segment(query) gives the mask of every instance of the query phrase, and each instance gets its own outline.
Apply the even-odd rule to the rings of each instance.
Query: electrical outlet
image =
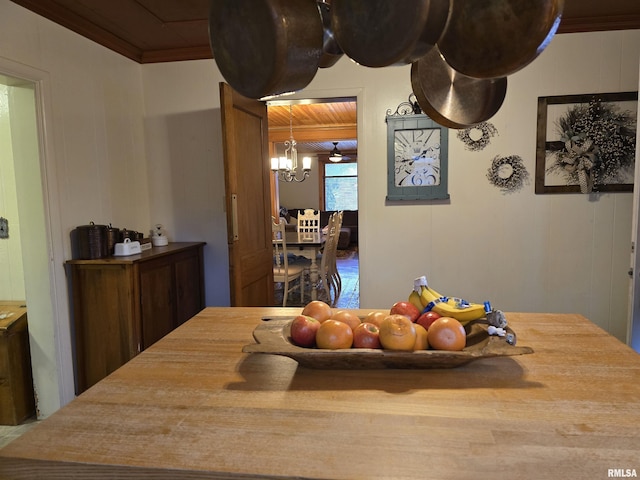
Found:
[[[0,239],[5,239],[9,237],[9,232],[8,221],[6,218],[0,217]]]

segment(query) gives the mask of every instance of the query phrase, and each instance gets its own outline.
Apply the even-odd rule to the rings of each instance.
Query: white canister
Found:
[[[162,235],[158,235],[156,236],[152,236],[151,241],[152,241],[152,245],[156,247],[163,246],[167,246],[168,244],[168,239],[166,236]]]
[[[156,224],[154,229],[151,234],[151,240],[153,246],[168,246],[168,238],[164,233],[164,229],[162,224]]]

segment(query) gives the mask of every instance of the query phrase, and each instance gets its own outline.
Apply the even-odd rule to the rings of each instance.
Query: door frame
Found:
[[[628,321],[627,342],[636,352],[640,353],[640,256],[638,253],[640,235],[640,135],[638,132],[638,125],[636,125],[636,151],[634,180],[633,201],[632,228],[631,249],[630,274]],[[637,119],[640,119],[640,104],[639,102]],[[639,91],[640,89],[640,79],[639,81]]]
[[[39,318],[45,321],[30,323],[30,340],[34,386],[37,393],[37,410],[39,418],[45,418],[75,398],[74,374],[69,306],[64,265],[65,260],[57,176],[53,147],[52,128],[50,115],[53,110],[51,102],[51,82],[49,73],[24,64],[0,57],[0,74],[33,85],[34,89],[40,170],[39,187],[42,193],[45,238],[31,239],[26,249],[23,244],[23,255],[31,248],[40,248],[46,251],[46,264],[41,264],[41,270],[48,272],[46,280],[26,277],[29,272],[25,272],[25,285],[29,288],[31,301],[27,300],[27,311],[32,310],[34,319]],[[51,371],[56,375],[51,378]]]
[[[282,98],[282,102],[288,100],[295,101],[313,99],[325,99],[351,97],[356,99],[357,108],[356,115],[356,131],[358,139],[364,138],[365,115],[366,109],[364,98],[364,88],[338,88],[336,89],[312,89],[300,91]],[[367,170],[359,166],[366,162],[367,154],[367,148],[366,143],[358,141],[358,184],[366,182]],[[362,282],[359,280],[363,277],[362,268],[363,263],[362,259],[366,257],[367,249],[366,240],[364,235],[359,235],[358,246],[358,272],[360,289],[362,289]],[[358,225],[359,231],[363,231],[362,227],[366,221],[366,207],[358,188]],[[272,190],[274,195],[278,195],[277,190]],[[279,205],[279,198],[274,199]],[[365,206],[365,212],[362,211]]]

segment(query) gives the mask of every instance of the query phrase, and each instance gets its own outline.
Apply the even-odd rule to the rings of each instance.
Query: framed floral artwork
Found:
[[[535,194],[558,193],[632,192],[634,178],[638,91],[615,93],[538,97]]]

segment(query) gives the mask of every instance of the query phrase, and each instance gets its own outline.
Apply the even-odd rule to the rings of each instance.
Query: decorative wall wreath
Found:
[[[479,151],[484,149],[489,144],[492,137],[498,134],[496,127],[491,122],[483,122],[471,127],[458,131],[457,136],[465,145],[465,149],[472,151]]]
[[[497,156],[493,159],[492,164],[487,173],[487,177],[490,183],[497,187],[504,193],[511,193],[520,189],[528,181],[529,175],[521,157],[516,155],[503,157]]]

